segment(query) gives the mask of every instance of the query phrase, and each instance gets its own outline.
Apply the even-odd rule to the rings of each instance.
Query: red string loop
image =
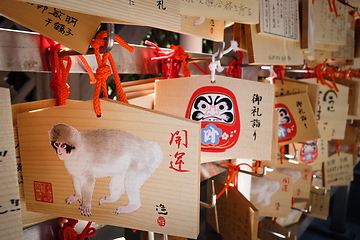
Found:
[[[283,78],[285,71],[281,69],[285,66],[281,65],[274,65],[274,72],[276,73],[277,77],[276,76],[275,81],[276,79],[280,79],[283,86],[284,83]]]
[[[66,221],[63,226],[58,232],[58,236],[59,236],[61,240],[84,240],[85,238],[94,236],[96,233],[96,229],[94,228],[90,228],[90,226],[92,223],[93,222],[88,222],[86,226],[83,230],[81,234],[78,234],[74,229],[75,226],[78,222],[78,220],[65,218]]]
[[[69,74],[71,66],[71,58],[68,56],[60,56],[59,53],[62,45],[48,38],[46,38],[50,45],[48,49],[50,58],[50,66],[52,74],[52,79],[50,83],[50,87],[53,91],[53,95],[56,100],[56,106],[64,105],[70,93],[69,87],[67,83],[68,74]],[[63,65],[66,64],[66,68],[65,65]]]
[[[254,171],[253,167],[246,163],[242,163],[237,165],[235,165],[225,162],[227,163],[220,163],[221,166],[226,165],[228,166],[229,170],[228,176],[228,180],[225,186],[222,190],[217,196],[216,198],[218,199],[230,186],[230,183],[233,183],[235,188],[237,188],[238,184],[237,175],[238,177],[238,171],[239,171],[241,166],[247,166],[251,168],[252,172],[254,172]]]
[[[99,98],[101,89],[102,89],[103,95],[104,98],[108,98],[107,88],[106,81],[111,74],[111,69],[113,74],[117,90],[121,101],[127,103],[129,102],[126,97],[122,88],[118,72],[116,67],[115,62],[110,52],[106,52],[101,56],[100,52],[100,48],[106,45],[107,31],[103,31],[98,34],[94,40],[92,40],[90,45],[94,48],[95,54],[96,59],[98,64],[98,68],[96,71],[96,78],[95,78],[91,69],[84,56],[78,56],[83,63],[89,75],[90,79],[90,83],[96,83],[94,94],[93,103],[95,114],[99,117],[101,117],[100,102]],[[119,36],[115,35],[115,41],[130,52],[134,51],[133,47],[129,45],[122,39]],[[110,65],[109,67],[107,63],[109,61]]]
[[[241,78],[241,65],[243,61],[244,57],[243,53],[240,51],[236,51],[240,58],[238,59],[233,59],[230,63],[226,73],[226,77],[227,76],[231,75],[233,78]]]

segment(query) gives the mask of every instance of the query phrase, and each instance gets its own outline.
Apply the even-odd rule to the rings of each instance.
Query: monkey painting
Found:
[[[55,149],[58,156],[64,163],[68,173],[72,178],[75,194],[68,197],[65,201],[69,204],[75,201],[79,201],[81,214],[86,216],[91,216],[91,202],[96,178],[111,177],[109,186],[110,192],[110,196],[104,196],[99,200],[99,204],[116,202],[126,190],[129,202],[127,206],[120,206],[116,209],[115,214],[124,213],[129,213],[135,211],[141,207],[140,194],[140,189],[142,185],[155,171],[163,160],[163,155],[160,146],[155,142],[147,141],[135,135],[124,131],[111,129],[101,129],[85,130],[79,131],[73,127],[62,123],[53,126],[49,132],[50,145]]]
[[[273,194],[277,192],[280,187],[280,183],[266,178],[252,177],[251,188],[251,195],[255,194],[259,194],[257,200],[252,203],[254,204],[261,203],[263,200],[264,202],[258,206],[263,207],[269,206],[271,202],[270,199]]]

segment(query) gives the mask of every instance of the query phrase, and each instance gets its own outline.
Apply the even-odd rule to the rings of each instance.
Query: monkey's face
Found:
[[[66,152],[66,147],[68,146],[64,143],[58,143],[56,142],[52,145],[56,148],[58,157],[62,160],[64,160]]]
[[[71,156],[72,151],[74,151],[75,147],[76,140],[78,137],[78,131],[74,128],[68,125],[64,124],[58,124],[53,126],[51,130],[48,132],[51,146],[55,149],[58,156],[61,160],[66,160],[66,157]]]

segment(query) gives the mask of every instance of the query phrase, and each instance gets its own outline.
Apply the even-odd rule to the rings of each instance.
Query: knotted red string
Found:
[[[233,59],[229,65],[228,70],[227,68],[226,76],[232,75],[233,78],[241,78],[241,65],[243,61],[244,57],[243,53],[240,51],[236,51],[240,58],[238,59]]]
[[[274,72],[275,72],[277,76],[274,80],[279,79],[280,79],[283,86],[284,83],[283,78],[285,71],[281,69],[286,66],[282,65],[274,65]]]
[[[329,87],[331,89],[333,89],[333,86],[329,85],[326,81],[324,77],[324,76],[328,77],[330,75],[328,71],[326,72],[323,71],[325,65],[328,60],[329,59],[325,59],[325,61],[321,64],[318,65],[314,67],[315,75],[317,78],[317,82],[321,81],[322,84]]]
[[[145,44],[154,47],[156,52],[156,57],[153,57],[149,60],[159,60],[161,61],[162,69],[162,76],[167,79],[170,78],[179,78],[180,76],[179,74],[182,66],[183,69],[182,71],[184,77],[190,77],[191,73],[188,67],[188,62],[189,54],[185,52],[181,46],[176,46],[172,45],[169,47],[173,50],[171,51],[164,51],[160,49],[157,45],[147,40],[146,39]],[[166,59],[169,63],[169,68],[166,62],[165,64]]]
[[[230,183],[233,183],[235,188],[239,187],[238,186],[238,181],[237,177],[241,166],[246,166],[250,167],[253,172],[255,170],[249,164],[245,163],[243,163],[236,165],[230,164],[232,163],[220,163],[221,166],[226,165],[227,165],[229,169],[228,178],[227,182],[225,186],[222,190],[217,196],[216,198],[218,199],[230,186]]]
[[[113,73],[114,78],[117,90],[121,101],[127,103],[129,102],[126,97],[122,88],[118,72],[113,58],[110,52],[106,52],[101,57],[100,53],[100,49],[106,45],[106,41],[105,39],[107,35],[107,31],[103,31],[98,34],[94,40],[92,40],[90,45],[94,48],[96,58],[98,65],[96,72],[96,80],[91,69],[88,65],[86,60],[82,55],[80,58],[88,72],[90,78],[92,83],[96,82],[93,101],[94,110],[97,116],[101,118],[100,101],[99,99],[101,88],[103,92],[103,97],[108,98],[106,81],[111,74]],[[119,36],[115,35],[115,41],[130,52],[134,51],[133,47],[129,45],[122,39]],[[110,66],[106,65],[109,60]]]
[[[156,57],[151,57],[150,61],[159,60],[161,61],[162,72],[162,76],[167,79],[168,78],[169,67],[168,69],[167,63],[164,62],[164,60],[168,60],[172,59],[175,53],[175,51],[174,50],[167,52],[166,52],[162,50],[155,44],[150,41],[146,40],[145,39],[145,44],[151,46],[155,48],[156,53]]]
[[[85,238],[94,236],[96,233],[96,229],[94,228],[90,228],[90,226],[92,223],[93,222],[88,222],[86,226],[83,230],[81,234],[78,234],[74,229],[75,226],[78,222],[78,220],[72,219],[64,219],[68,221],[66,222],[65,222],[63,226],[58,232],[58,236],[59,236],[61,240],[84,240]]]
[[[67,83],[68,74],[69,74],[72,62],[70,56],[59,56],[59,52],[61,49],[61,44],[57,43],[49,38],[46,38],[50,45],[48,49],[50,54],[50,66],[52,74],[52,79],[50,83],[50,86],[53,91],[56,102],[56,106],[65,105],[66,100],[70,94],[69,87]],[[66,68],[64,64],[64,63],[66,63]]]
[[[174,50],[174,55],[173,57],[177,60],[182,62],[182,66],[183,66],[182,72],[184,77],[190,77],[191,75],[191,73],[188,67],[188,62],[189,54],[184,51],[181,45],[177,46],[171,45],[170,48]]]

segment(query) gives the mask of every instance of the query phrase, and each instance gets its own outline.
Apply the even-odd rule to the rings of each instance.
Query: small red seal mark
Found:
[[[34,188],[35,200],[41,202],[53,203],[53,197],[52,184],[50,183],[44,182],[34,181]]]
[[[166,222],[164,217],[160,216],[159,218],[158,216],[157,222],[161,228],[162,227],[165,226]]]

